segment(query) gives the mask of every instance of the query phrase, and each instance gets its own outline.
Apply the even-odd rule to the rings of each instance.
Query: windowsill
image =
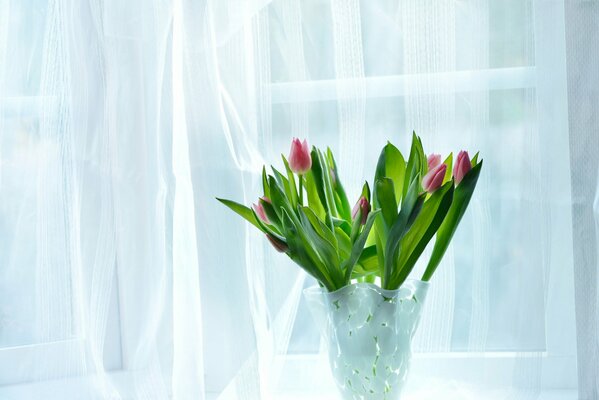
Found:
[[[279,400],[303,400],[307,399],[316,400],[338,400],[339,396],[335,393],[317,393],[309,391],[304,392],[282,393],[277,393],[275,398]],[[577,390],[547,390],[540,393],[536,400],[577,400]],[[427,400],[437,398],[437,394],[431,397],[430,395],[414,395],[406,394],[404,400]],[[447,397],[444,395],[444,400],[449,400],[458,399],[462,400],[465,398],[463,393],[456,393]],[[219,400],[219,395],[217,394],[208,394],[206,400]],[[489,399],[494,399],[494,396]]]
[[[56,380],[42,381],[12,385],[0,386],[0,399],[7,400],[14,400],[43,398],[47,400],[75,398],[88,398],[98,383],[96,376]],[[472,393],[465,389],[453,386],[446,390],[437,388],[435,392],[428,390],[419,392],[407,390],[402,400],[437,400],[441,398],[445,400],[461,400],[474,398],[484,400],[501,400],[512,397],[515,393],[495,392]],[[144,371],[119,371],[108,373],[107,377],[125,400],[135,399],[135,392],[131,382],[149,379]],[[272,397],[278,400],[338,400],[339,396],[330,382],[326,389],[318,390],[313,389],[278,392]],[[577,400],[577,390],[545,390],[540,393],[536,400]],[[208,393],[205,400],[230,400],[231,397],[224,396],[220,393]],[[520,398],[528,398],[526,394]]]

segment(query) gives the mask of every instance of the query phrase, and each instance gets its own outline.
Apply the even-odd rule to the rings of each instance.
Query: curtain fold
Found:
[[[596,105],[599,100],[597,85],[599,77],[599,59],[596,54],[599,49],[599,33],[596,28],[599,17],[599,4],[591,2],[573,1],[565,4],[568,77],[568,99],[572,193],[573,239],[574,255],[578,367],[579,400],[599,398],[599,246],[598,204],[599,194],[599,121],[597,117]]]

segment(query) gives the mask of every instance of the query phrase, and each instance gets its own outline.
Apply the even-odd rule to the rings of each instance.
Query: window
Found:
[[[302,289],[313,284],[290,260],[274,252],[265,240],[213,200],[216,195],[249,203],[260,194],[262,164],[276,163],[292,135],[335,150],[346,192],[353,198],[377,161],[379,148],[389,139],[405,152],[412,129],[421,135],[427,147],[444,154],[464,148],[480,150],[487,165],[478,190],[449,252],[434,279],[416,340],[410,391],[415,399],[509,396],[510,390],[574,400],[577,368],[573,277],[571,168],[564,150],[569,147],[564,0],[275,0],[269,1],[105,0],[100,3],[54,0],[0,1],[0,398],[145,398],[176,398],[206,393],[208,399],[257,399],[272,390],[277,398],[322,398],[333,390],[320,338],[302,298]]]

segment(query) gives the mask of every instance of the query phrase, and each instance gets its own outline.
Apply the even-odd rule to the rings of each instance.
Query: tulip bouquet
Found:
[[[414,132],[408,159],[390,142],[383,147],[376,168],[372,189],[368,182],[364,184],[359,198],[352,209],[340,180],[335,160],[330,149],[324,152],[315,147],[310,150],[306,141],[293,140],[289,158],[282,157],[285,172],[273,168],[270,176],[263,167],[262,180],[264,193],[251,208],[229,200],[217,199],[263,232],[275,249],[286,254],[331,293],[355,281],[375,283],[378,277],[383,289],[396,290],[407,279],[419,258],[431,240],[436,237],[422,280],[429,281],[441,260],[473,194],[482,166],[476,154],[471,161],[468,152],[460,151],[454,163],[452,153],[443,160],[439,154],[425,155],[420,138]]]

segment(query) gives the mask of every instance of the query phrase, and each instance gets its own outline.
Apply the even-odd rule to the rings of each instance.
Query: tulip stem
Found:
[[[303,205],[303,177],[301,174],[299,177],[299,203],[302,207]]]

